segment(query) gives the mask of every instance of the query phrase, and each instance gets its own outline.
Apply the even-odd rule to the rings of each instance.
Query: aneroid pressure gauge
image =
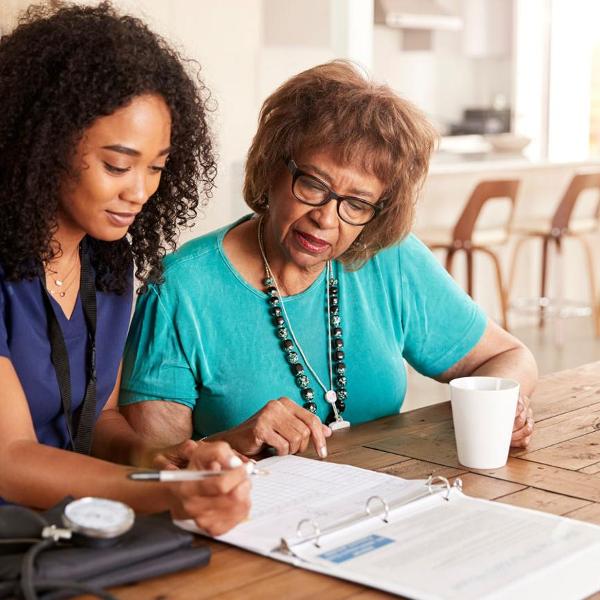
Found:
[[[71,502],[65,507],[62,519],[64,525],[74,533],[79,538],[91,543],[109,544],[115,541],[132,528],[135,518],[134,511],[124,503],[112,500],[90,497],[85,497]]]

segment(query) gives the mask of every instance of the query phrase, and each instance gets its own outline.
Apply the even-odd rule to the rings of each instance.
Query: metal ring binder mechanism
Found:
[[[446,477],[430,475],[425,482],[426,490],[410,497],[406,497],[390,505],[385,499],[377,495],[369,497],[365,503],[364,512],[340,521],[321,529],[318,522],[310,518],[305,518],[299,521],[296,528],[296,538],[282,538],[279,546],[273,550],[290,555],[296,555],[293,548],[310,542],[316,547],[320,548],[320,542],[325,536],[336,533],[365,519],[380,517],[384,523],[389,523],[390,512],[394,509],[430,495],[441,494],[445,501],[449,501],[452,488],[462,492],[462,481],[458,477],[452,485]],[[309,535],[304,534],[307,523],[313,529]],[[379,505],[383,509],[382,513],[375,512],[375,505]]]
[[[314,533],[313,536],[315,539],[315,546],[319,547],[319,541],[321,533],[320,529],[318,525],[314,520],[306,518],[307,519],[303,519],[298,523],[296,532],[298,537],[302,537],[302,529],[303,525],[307,523],[311,525],[313,528]]]
[[[371,501],[377,501],[381,503],[384,509],[384,515],[382,520],[386,523],[390,522],[388,518],[389,516],[389,505],[384,499],[379,496],[372,496],[367,499],[365,507],[365,511],[367,515],[372,516],[370,505],[374,502]]]
[[[445,494],[444,499],[449,500],[450,493],[452,488],[459,489],[457,490],[462,491],[462,481],[459,477],[455,481],[451,486],[448,479],[442,476],[433,476],[433,474],[428,477],[426,483],[427,487],[430,494],[435,493],[434,486],[434,482],[439,481],[444,485],[445,490]]]

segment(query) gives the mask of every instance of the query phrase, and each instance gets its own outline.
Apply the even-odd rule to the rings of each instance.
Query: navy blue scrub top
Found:
[[[59,448],[67,448],[69,443],[56,374],[51,360],[47,318],[43,300],[43,289],[40,279],[13,281],[6,281],[0,265],[0,356],[9,357],[16,371],[27,398],[37,438],[40,443]],[[118,369],[122,356],[131,313],[132,291],[132,286],[122,295],[97,292],[97,332],[96,336],[97,362],[97,417],[106,403],[115,385]],[[87,327],[79,295],[70,321],[66,317],[58,303],[52,298],[52,305],[63,332],[69,358],[72,393],[72,407],[75,412],[81,406],[85,393],[86,383]]]

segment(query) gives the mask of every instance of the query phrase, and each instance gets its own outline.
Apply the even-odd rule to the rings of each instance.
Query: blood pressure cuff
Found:
[[[99,547],[68,544],[62,543],[41,552],[35,560],[35,578],[76,581],[98,588],[107,588],[136,582],[149,578],[206,565],[210,559],[210,548],[205,544],[193,544],[194,535],[177,528],[167,513],[153,516],[137,516],[133,527],[113,545]],[[0,598],[13,597],[18,586],[24,551],[0,555]],[[61,517],[65,506],[71,499],[66,499],[41,515],[49,524],[63,527]],[[54,591],[39,595],[45,600],[70,597],[77,594]],[[13,532],[18,526],[13,522],[11,527]],[[31,535],[29,531],[24,531],[24,538]],[[0,506],[0,514],[6,508]],[[0,527],[3,520],[0,515]]]

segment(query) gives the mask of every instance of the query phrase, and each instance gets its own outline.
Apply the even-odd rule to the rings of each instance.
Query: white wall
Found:
[[[598,31],[598,20],[600,16],[600,4],[596,2],[574,2],[566,0],[552,0],[552,35],[550,49],[548,157],[555,160],[574,159],[582,159],[589,155],[589,146],[591,103],[590,103],[593,46],[600,38]]]
[[[405,31],[376,24],[374,30],[374,45],[373,74],[376,79],[387,82],[397,92],[422,108],[443,133],[450,123],[460,121],[464,107],[490,107],[496,96],[501,95],[509,101],[512,95],[512,0],[469,0],[445,0],[444,5],[447,11],[463,18],[464,29],[456,31],[434,31],[431,36],[431,47],[425,50],[408,50],[404,47]]]
[[[17,15],[29,5],[30,1],[20,0],[0,0],[0,35],[4,34],[14,27],[16,23]]]
[[[149,25],[179,47],[183,55],[198,60],[202,68],[201,74],[216,101],[217,109],[213,116],[213,127],[219,155],[217,185],[213,198],[193,229],[184,233],[182,239],[188,239],[231,221],[241,208],[239,189],[240,173],[236,171],[243,160],[253,135],[260,101],[257,84],[262,38],[262,0],[168,0],[112,0],[123,11],[142,16]]]

